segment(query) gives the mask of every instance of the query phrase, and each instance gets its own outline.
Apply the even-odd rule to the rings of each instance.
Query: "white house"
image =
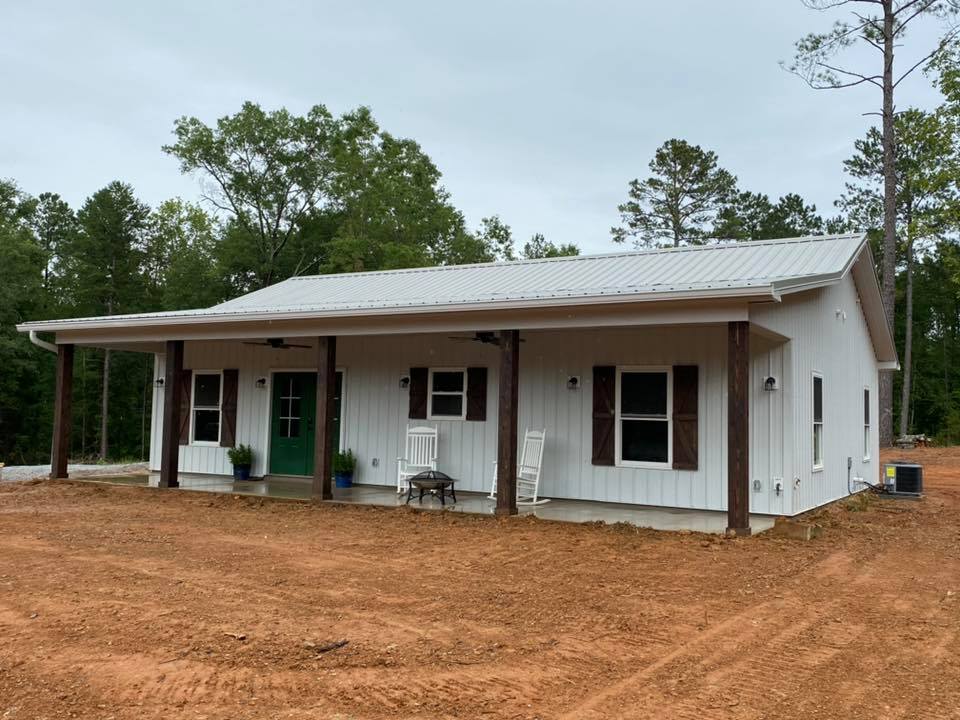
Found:
[[[458,479],[457,490],[488,491],[493,462],[499,458],[498,512],[516,512],[513,488],[518,428],[548,429],[540,494],[549,497],[727,511],[730,529],[749,533],[749,513],[794,515],[854,492],[878,478],[878,372],[897,368],[896,350],[882,307],[870,249],[862,235],[839,235],[540,260],[293,278],[208,309],[23,323],[19,330],[56,333],[59,363],[53,475],[66,476],[73,345],[83,345],[155,353],[158,379],[153,402],[150,467],[161,472],[161,486],[177,485],[177,471],[229,475],[228,446],[245,442],[255,450],[254,475],[301,475],[313,477],[315,498],[330,498],[330,455],[335,446],[352,449],[359,459],[356,483],[392,485],[407,423],[427,421],[439,427],[439,469]]]

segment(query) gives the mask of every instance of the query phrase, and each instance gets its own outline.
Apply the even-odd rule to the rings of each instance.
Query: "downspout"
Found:
[[[37,336],[37,332],[33,330],[29,330],[29,339],[31,343],[41,348],[49,351],[55,354],[58,353],[57,346],[41,339]]]

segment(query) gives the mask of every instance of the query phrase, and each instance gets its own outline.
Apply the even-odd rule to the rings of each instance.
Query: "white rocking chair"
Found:
[[[397,459],[398,470],[397,477],[397,494],[405,492],[409,489],[409,479],[422,472],[437,469],[438,447],[438,431],[436,426],[416,426],[407,428],[405,444],[405,456]]]
[[[539,498],[538,494],[545,440],[545,430],[529,430],[525,431],[516,478],[517,505],[541,505],[550,502],[549,498]],[[497,491],[497,462],[493,462],[494,468],[490,499],[495,499]]]

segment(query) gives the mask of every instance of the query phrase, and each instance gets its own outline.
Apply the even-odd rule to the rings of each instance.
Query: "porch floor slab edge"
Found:
[[[683,531],[724,534],[727,526],[727,512],[703,510],[632,505],[582,500],[554,499],[547,503],[535,506],[518,506],[519,515],[532,515],[545,520],[579,523],[604,522],[610,524],[620,522],[654,530]],[[236,482],[227,477],[180,473],[180,490],[218,493],[291,500],[309,501],[311,492],[310,479],[280,478]],[[406,494],[399,495],[392,486],[356,485],[349,489],[333,488],[333,503],[389,507],[406,506]],[[421,510],[458,512],[493,516],[497,503],[482,493],[457,491],[457,503],[448,502],[444,507],[436,497],[425,495],[421,504],[415,496],[408,505]],[[131,486],[158,487],[159,474],[95,478],[78,478],[77,482],[96,482]],[[753,534],[773,528],[774,516],[750,515]]]

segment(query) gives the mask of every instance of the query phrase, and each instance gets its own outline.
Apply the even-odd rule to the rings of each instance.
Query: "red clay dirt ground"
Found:
[[[646,531],[620,526],[590,526],[389,509],[298,504],[94,484],[41,482],[0,486],[0,718],[233,718],[960,718],[960,449],[899,452],[926,465],[926,500],[846,500],[818,514],[824,535],[809,543],[764,536],[742,539]]]

